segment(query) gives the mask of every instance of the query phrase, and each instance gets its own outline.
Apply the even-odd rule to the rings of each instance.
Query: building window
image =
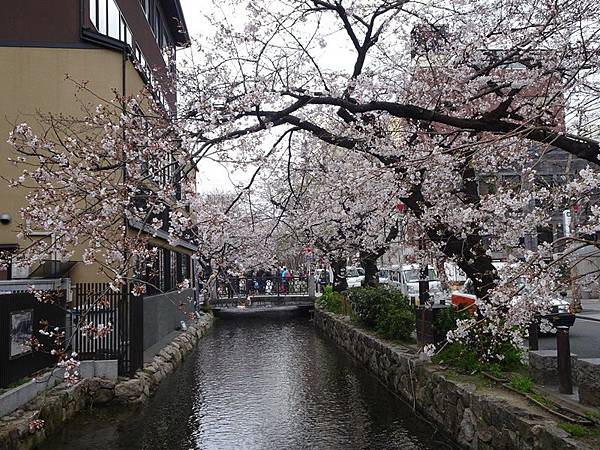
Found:
[[[90,20],[93,25],[98,29],[97,25],[98,21],[98,0],[90,0],[89,5],[89,10]]]
[[[538,244],[547,243],[545,244],[550,244],[554,241],[553,230],[552,226],[538,226],[537,229],[537,236]]]
[[[151,0],[140,0],[140,3],[145,14],[148,19],[149,19],[149,17],[151,9]]]
[[[154,0],[140,0],[140,3],[158,45],[162,49],[164,49],[172,47],[172,40],[169,35],[164,16],[161,12],[158,3]]]
[[[191,272],[190,268],[191,264],[191,260],[190,256],[186,254],[182,254],[182,280],[187,279],[189,280],[191,277]]]
[[[179,283],[186,279],[190,280],[190,256],[186,254],[181,253],[177,253],[177,282]]]
[[[117,5],[115,0],[89,0],[89,15],[90,21],[99,33],[125,43],[129,45],[133,45],[133,39],[131,31]]]
[[[95,1],[98,5],[98,13],[96,17],[97,20],[95,24],[97,30],[102,34],[107,34],[107,20],[108,16],[107,11],[108,9],[106,0],[90,0]]]
[[[159,277],[159,288],[162,293],[168,290],[167,283],[168,278],[166,275],[166,271],[169,266],[169,260],[168,262],[169,257],[168,253],[163,250],[165,249],[159,248],[158,256],[159,266],[159,271],[158,269]]]
[[[120,12],[114,0],[107,0],[108,8],[107,22],[108,28],[108,36],[118,40],[122,40],[120,34]]]
[[[177,253],[173,251],[170,251],[170,271],[169,275],[170,281],[170,289],[175,289],[177,285],[178,280],[177,279]]]

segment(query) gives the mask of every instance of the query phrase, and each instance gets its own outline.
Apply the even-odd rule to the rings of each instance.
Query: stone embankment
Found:
[[[356,359],[366,367],[393,392],[400,396],[463,448],[482,450],[494,449],[543,450],[562,450],[566,449],[591,450],[588,446],[571,438],[567,432],[559,428],[554,420],[529,406],[520,398],[498,389],[478,387],[476,384],[453,379],[448,372],[433,364],[422,361],[408,349],[382,340],[350,323],[347,319],[315,308],[314,323]]]
[[[212,324],[212,315],[205,315],[163,348],[157,355],[131,378],[119,378],[115,380],[100,378],[87,378],[72,386],[61,384],[42,393],[21,408],[0,419],[0,450],[32,449],[41,444],[47,436],[57,431],[79,412],[92,406],[116,404],[129,405],[141,404],[147,400],[163,379],[180,365],[186,355],[190,352]]]

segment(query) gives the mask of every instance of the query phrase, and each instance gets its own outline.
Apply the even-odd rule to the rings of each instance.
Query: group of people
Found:
[[[228,298],[236,297],[241,295],[270,294],[279,292],[284,294],[289,293],[290,287],[290,283],[293,277],[292,271],[285,266],[271,268],[254,270],[248,270],[241,275],[230,270],[226,274],[225,284]]]

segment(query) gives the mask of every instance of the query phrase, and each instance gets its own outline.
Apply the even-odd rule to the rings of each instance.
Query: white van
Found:
[[[397,289],[402,290],[402,277],[400,267],[399,265],[394,265],[388,266],[381,267],[378,273],[379,281],[380,284],[389,286]]]
[[[420,264],[408,264],[402,266],[401,275],[401,290],[409,299],[412,304],[418,302],[419,296]],[[439,303],[441,299],[448,295],[443,290],[436,270],[432,266],[428,266],[428,271],[429,291],[431,299],[435,303]]]

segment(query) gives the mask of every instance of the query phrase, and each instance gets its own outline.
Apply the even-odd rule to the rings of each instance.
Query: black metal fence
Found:
[[[130,375],[143,366],[143,297],[130,295],[130,291],[126,286],[119,291],[113,291],[107,283],[78,283],[73,286],[73,301],[69,308],[70,320],[67,326],[67,335],[72,336],[69,348],[78,353],[80,360],[97,360],[118,359],[119,375]],[[110,327],[110,331],[103,335],[98,335],[97,330],[101,327]]]
[[[65,325],[65,300],[64,290],[61,293],[53,296],[52,302],[42,303],[31,293],[13,293],[0,295],[0,388],[6,387],[22,378],[30,376],[41,370],[53,366],[56,362],[56,357],[50,354],[55,345],[54,339],[40,332],[40,330],[52,330],[57,326],[61,331]]]

